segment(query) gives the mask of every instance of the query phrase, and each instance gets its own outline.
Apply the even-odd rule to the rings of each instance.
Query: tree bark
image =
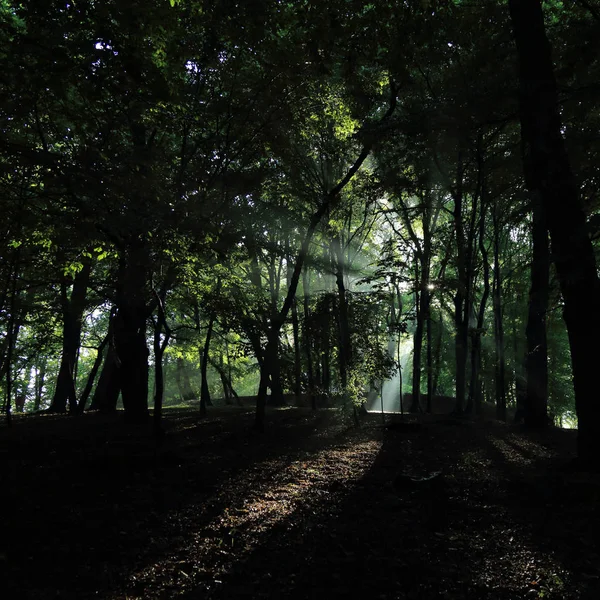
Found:
[[[529,296],[528,319],[526,330],[527,346],[527,352],[525,365],[527,388],[524,406],[524,417],[525,425],[530,428],[543,428],[547,426],[548,420],[547,408],[548,404],[548,355],[546,325],[549,291],[550,261],[548,242],[548,236],[543,208],[539,202],[539,196],[533,199],[533,259],[531,265],[531,283]]]
[[[163,356],[171,337],[171,331],[167,322],[164,307],[165,293],[160,295],[155,292],[158,314],[156,320],[153,319],[154,330],[153,341],[155,376],[155,386],[153,420],[153,434],[158,441],[164,436],[164,431],[162,427],[162,416],[164,393],[164,381]],[[161,339],[161,333],[164,328],[164,338]]]
[[[427,398],[426,411],[429,415],[432,411],[432,407],[431,400],[434,394],[433,363],[433,338],[431,312],[431,297],[428,298],[426,325],[426,334],[427,344],[426,361],[427,383]]]
[[[205,417],[207,413],[207,407],[211,401],[207,375],[209,359],[210,345],[215,319],[215,315],[213,312],[210,316],[204,345],[202,353],[201,368],[201,382],[200,405],[200,417]]]
[[[322,334],[320,342],[320,354],[321,358],[320,365],[320,385],[323,396],[329,396],[331,389],[331,336],[332,322],[335,315],[335,301],[334,296],[330,294],[326,294],[323,300],[322,323]]]
[[[111,334],[109,342],[107,353],[97,386],[93,395],[90,410],[96,410],[106,414],[111,413],[116,411],[120,391],[119,382],[119,377],[116,352],[114,346],[114,340]]]
[[[457,171],[456,191],[454,195],[454,223],[456,235],[457,257],[457,287],[454,299],[455,345],[456,379],[456,399],[455,412],[461,414],[464,409],[466,382],[466,370],[468,339],[468,322],[465,322],[465,314],[467,291],[466,256],[463,217],[463,170],[462,157],[459,152]]]
[[[40,410],[46,373],[47,365],[47,358],[43,357],[38,365],[36,365],[35,374],[35,379],[34,412],[36,412]]]
[[[342,390],[345,391],[347,387],[348,375],[348,370],[351,356],[350,337],[347,294],[345,285],[344,260],[342,253],[340,237],[336,234],[332,239],[331,244],[335,268],[336,285],[338,293],[338,309],[337,313],[338,319],[339,366],[340,382]]]
[[[309,282],[307,267],[305,266],[302,271],[303,293],[303,304],[304,312],[303,331],[304,349],[306,357],[308,385],[307,391],[311,398],[311,406],[314,411],[317,407],[315,393],[315,384],[313,370],[312,347],[310,330],[309,326],[310,318],[310,305]]]
[[[294,394],[299,397],[302,392],[302,349],[300,345],[300,326],[298,316],[298,298],[294,296],[291,309],[292,313],[292,328],[294,343],[294,382],[293,384]],[[288,235],[285,242],[285,251],[287,270],[287,282],[288,288],[292,280],[292,258],[290,252],[290,240]],[[304,282],[304,273],[306,269],[302,269],[303,280]]]
[[[361,152],[353,164],[338,184],[328,191],[321,200],[319,208],[312,214],[300,249],[297,255],[286,297],[278,314],[271,321],[266,354],[269,350],[269,346],[273,346],[274,341],[278,342],[280,330],[290,310],[313,236],[324,215],[328,214],[342,191],[358,171],[370,153],[375,138],[366,140]],[[264,424],[266,397],[266,383],[268,379],[268,369],[263,365],[261,372],[261,383],[257,398],[255,428],[260,431],[264,430]],[[390,106],[379,122],[383,123],[391,117],[395,109],[397,101],[397,89],[395,83],[391,82],[391,89]],[[271,352],[277,352],[277,346],[270,348]]]
[[[496,417],[500,420],[506,421],[506,369],[504,343],[504,330],[502,306],[502,277],[500,263],[500,234],[498,214],[498,208],[495,202],[492,214],[493,219],[494,235],[493,249],[494,253],[494,265],[492,291],[494,320],[495,360],[495,385],[496,407]]]
[[[424,274],[421,275],[419,267],[420,263],[417,259],[415,263],[416,276],[415,277],[415,300],[416,326],[413,338],[413,362],[412,385],[412,400],[410,408],[410,412],[415,413],[420,410],[420,398],[421,394],[420,390],[421,382],[421,361],[423,337],[423,315],[422,308]]]
[[[479,135],[477,143],[478,183],[478,192],[480,199],[480,211],[478,229],[478,246],[482,258],[484,290],[478,306],[476,328],[472,333],[471,358],[471,378],[469,390],[469,408],[468,412],[472,412],[474,407],[476,414],[480,414],[481,409],[482,385],[480,379],[482,361],[481,350],[481,337],[483,333],[483,329],[486,305],[490,294],[490,272],[488,252],[485,243],[485,222],[487,210],[487,201],[485,171],[485,161],[482,135]]]
[[[146,320],[148,316],[145,294],[147,275],[148,248],[140,239],[130,241],[127,249],[122,252],[117,290],[116,311],[114,330],[114,343],[119,387],[121,391],[126,420],[132,424],[147,421],[149,414],[148,408],[149,352],[146,341]]]
[[[18,315],[19,311],[18,307],[20,292],[17,286],[18,275],[17,270],[19,252],[17,248],[17,257],[14,262],[14,270],[12,274],[11,290],[9,306],[10,314],[7,330],[7,349],[5,362],[6,380],[5,413],[7,426],[10,427],[12,423],[11,407],[13,388],[13,356],[20,327]]]
[[[541,205],[545,211],[552,247],[552,253],[564,302],[564,317],[569,337],[578,424],[578,458],[581,463],[597,469],[600,453],[600,404],[597,397],[597,355],[588,346],[600,338],[600,290],[593,248],[587,232],[584,210],[562,137],[557,88],[553,68],[550,45],[546,36],[542,8],[539,0],[509,0],[509,4],[518,54],[520,87],[520,113],[526,183],[532,197],[539,195]]]
[[[78,404],[77,411],[80,415],[84,412],[87,401],[90,394],[98,371],[102,363],[105,349],[109,342],[112,334],[111,325],[109,321],[109,331],[101,343],[97,350],[97,355],[89,375],[84,389]],[[111,313],[111,322],[113,317]]]
[[[218,365],[214,365],[217,370],[219,374],[223,391],[223,395],[226,406],[232,404],[231,400],[230,385],[231,384],[227,381],[227,377],[224,368],[224,360],[222,350],[219,354],[219,358]],[[215,364],[212,360],[210,364]]]
[[[301,351],[299,329],[298,304],[297,299],[294,299],[291,310],[292,314],[293,341],[294,345],[294,394],[299,397],[301,393],[302,366],[301,361]]]
[[[70,299],[67,293],[68,282],[66,277],[62,278],[60,290],[63,325],[62,356],[53,399],[48,411],[50,412],[63,413],[67,411],[67,401],[70,413],[77,413],[77,403],[74,373],[80,342],[83,314],[85,307],[87,292],[92,266],[90,261],[86,261],[82,269],[74,276]]]

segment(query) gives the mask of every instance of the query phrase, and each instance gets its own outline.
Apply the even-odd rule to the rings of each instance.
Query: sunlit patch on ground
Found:
[[[270,598],[301,600],[320,596],[312,590],[328,590],[328,598],[460,598],[488,600],[522,598],[595,599],[600,585],[600,482],[597,476],[562,474],[550,469],[558,457],[568,457],[573,448],[571,431],[529,435],[517,428],[487,422],[419,416],[420,427],[383,427],[381,415],[368,415],[356,430],[335,411],[269,410],[266,435],[252,433],[252,410],[217,410],[201,422],[195,413],[183,411],[171,417],[164,442],[158,449],[142,429],[133,431],[108,420],[84,418],[77,433],[67,420],[32,421],[32,432],[16,433],[11,443],[13,461],[6,464],[13,484],[7,492],[14,522],[20,523],[20,535],[8,553],[7,597],[45,599],[63,598],[116,600]],[[30,564],[35,564],[36,578],[27,577]],[[385,415],[388,425],[396,416]]]
[[[304,516],[294,516],[298,510],[320,513],[326,504],[329,511],[344,497],[372,466],[381,448],[382,441],[372,440],[344,443],[313,452],[300,452],[300,457],[282,456],[253,465],[249,470],[227,481],[219,493],[227,505],[222,512],[206,523],[204,507],[200,505],[189,507],[180,514],[173,514],[172,519],[186,521],[187,534],[183,544],[157,562],[132,574],[130,578],[132,585],[128,594],[128,599],[149,597],[146,583],[156,586],[157,577],[173,597],[195,587],[208,591],[219,586],[238,562],[261,545],[274,527],[283,524],[283,531],[277,535],[285,535],[286,530],[311,527]],[[334,426],[330,433],[335,438],[341,431]],[[205,565],[211,565],[210,574]],[[182,553],[187,557],[181,561]]]

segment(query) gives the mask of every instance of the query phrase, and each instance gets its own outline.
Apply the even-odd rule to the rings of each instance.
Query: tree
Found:
[[[518,54],[520,90],[520,111],[525,174],[530,193],[539,202],[545,213],[551,241],[553,257],[565,305],[564,316],[569,335],[576,406],[579,423],[578,438],[578,459],[587,466],[596,467],[600,449],[600,405],[596,400],[596,362],[594,354],[589,351],[589,339],[596,340],[600,334],[600,315],[597,310],[600,300],[600,290],[593,248],[588,235],[584,211],[562,137],[557,87],[553,69],[551,49],[545,30],[542,8],[539,0],[509,0],[509,4]]]

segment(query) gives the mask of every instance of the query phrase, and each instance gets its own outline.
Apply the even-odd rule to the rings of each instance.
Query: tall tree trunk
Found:
[[[218,362],[209,357],[209,362],[215,369],[219,375],[224,392],[226,404],[230,405],[233,403],[231,399],[235,399],[238,405],[242,405],[237,393],[233,387],[232,382],[232,377],[230,368],[226,369],[223,359],[223,355],[221,354]]]
[[[77,411],[80,414],[84,412],[86,404],[90,394],[98,371],[102,363],[104,355],[105,349],[109,343],[112,332],[111,325],[109,321],[109,329],[107,334],[101,343],[97,350],[97,355],[87,379],[85,386],[78,404]],[[114,316],[111,314],[110,322]]]
[[[238,405],[241,405],[241,400],[240,402],[239,396],[235,390],[232,383],[232,367],[231,360],[227,338],[225,338],[225,343],[227,363],[227,371],[224,373],[229,390],[230,396],[236,399]]]
[[[320,379],[320,386],[322,391],[325,396],[329,396],[331,389],[331,332],[335,309],[334,298],[331,294],[327,294],[324,299],[324,306],[322,336],[320,342],[321,346]]]
[[[230,389],[224,367],[224,359],[222,351],[219,354],[219,359],[218,366],[217,370],[219,374],[223,391],[223,395],[226,406],[232,404],[231,400]]]
[[[466,256],[463,217],[463,166],[461,152],[459,154],[457,169],[456,191],[454,195],[454,222],[456,235],[457,255],[457,287],[454,299],[455,345],[456,379],[456,399],[455,412],[461,414],[464,409],[466,382],[466,370],[468,339],[468,321],[465,323],[465,318],[467,291]]]
[[[94,393],[90,407],[90,410],[97,410],[104,414],[112,413],[116,411],[120,391],[118,366],[113,336],[109,337],[108,348],[99,380]]]
[[[475,348],[472,355],[471,395],[474,401],[476,414],[481,414],[481,402],[483,397],[481,375],[482,357],[481,338],[483,331],[485,312],[490,292],[490,268],[488,250],[484,244],[486,203],[485,193],[482,189],[482,201],[481,206],[482,210],[479,233],[479,246],[483,264],[483,278],[484,290],[480,302],[477,317],[477,329],[473,339]]]
[[[565,306],[564,315],[570,343],[576,406],[578,421],[578,457],[582,464],[598,469],[600,452],[600,404],[597,400],[597,354],[590,351],[590,344],[600,338],[600,290],[593,248],[586,227],[586,220],[578,190],[569,162],[562,136],[557,89],[553,68],[550,45],[546,36],[540,0],[509,0],[509,4],[519,60],[521,129],[524,151],[525,178],[532,198],[538,196],[545,212],[552,246],[552,253]]]
[[[306,266],[302,270],[303,293],[303,306],[304,310],[303,329],[304,350],[306,357],[308,383],[308,387],[307,391],[311,399],[311,406],[314,411],[317,408],[315,392],[315,384],[313,370],[312,347],[310,330],[309,326],[310,320],[310,300],[309,285],[308,270]]]
[[[67,409],[67,402],[71,413],[77,412],[77,402],[74,375],[80,342],[83,315],[92,266],[90,261],[86,261],[82,269],[74,276],[70,299],[67,292],[68,282],[65,276],[61,282],[61,303],[63,322],[62,356],[53,399],[48,412],[64,413]]]
[[[429,415],[432,411],[432,400],[434,393],[433,364],[433,338],[431,312],[431,296],[428,300],[426,323],[426,329],[427,351],[426,356],[427,388],[427,400],[426,411]]]
[[[163,360],[164,348],[161,342],[161,332],[158,325],[154,331],[153,342],[154,358],[155,362],[154,369],[155,373],[154,398],[153,421],[153,430],[154,436],[158,438],[162,435],[162,412],[164,393],[164,381]]]
[[[254,429],[260,432],[264,432],[265,426],[266,400],[269,381],[269,374],[266,368],[263,366],[260,371],[260,378],[259,387],[256,399],[256,414],[255,418]]]
[[[433,370],[432,387],[433,395],[438,395],[438,383],[441,370],[442,340],[443,342],[443,319],[442,312],[440,309],[439,329],[436,336],[435,347],[433,361]]]
[[[483,278],[484,288],[477,315],[477,327],[472,336],[471,361],[471,376],[469,396],[469,401],[474,407],[476,414],[480,414],[482,394],[481,369],[482,365],[482,350],[481,337],[483,333],[483,328],[486,306],[490,294],[489,267],[487,252],[484,246],[482,230],[480,241],[480,249],[483,259],[484,273]]]
[[[271,338],[267,345],[267,351],[265,351],[265,361],[269,376],[269,386],[271,390],[269,401],[270,405],[277,406],[281,406],[285,404],[281,374],[280,347],[279,330],[276,335],[273,329],[271,332]]]
[[[498,218],[498,207],[494,201],[493,213],[494,241],[493,245],[494,255],[493,288],[492,292],[493,296],[494,328],[495,350],[495,385],[496,407],[496,417],[500,420],[506,421],[506,362],[504,347],[504,329],[502,307],[502,277],[500,263],[500,228]]]
[[[6,423],[9,428],[12,424],[11,407],[13,389],[13,356],[20,327],[19,310],[19,301],[20,291],[17,286],[17,282],[18,276],[17,269],[19,253],[18,248],[12,274],[11,289],[9,307],[10,313],[7,330],[7,349],[5,362],[6,382],[5,409]]]
[[[47,365],[47,358],[43,357],[36,367],[35,374],[34,406],[34,412],[39,411],[41,407],[41,404],[45,382],[46,373]]]
[[[146,322],[148,315],[145,293],[148,269],[147,264],[149,252],[147,247],[139,238],[130,242],[128,248],[122,252],[118,279],[116,304],[117,310],[114,327],[114,343],[119,387],[121,391],[126,420],[132,424],[147,421],[149,414],[148,408],[149,352],[146,341]]]
[[[374,139],[365,143],[360,154],[342,179],[322,197],[319,208],[312,215],[300,249],[296,258],[294,268],[286,297],[277,317],[272,319],[268,336],[267,350],[275,341],[275,347],[270,350],[276,352],[281,328],[290,310],[297,288],[301,274],[313,236],[324,215],[328,214],[342,191],[354,176],[370,154]],[[266,383],[268,379],[268,370],[264,364],[261,370],[261,383],[257,397],[255,427],[259,431],[264,430],[264,424],[266,393]],[[395,110],[397,99],[397,89],[395,83],[391,82],[390,106],[380,121],[380,124],[388,120]]]
[[[201,382],[200,405],[200,416],[205,418],[207,411],[207,407],[211,401],[207,375],[208,375],[208,369],[210,346],[215,319],[216,318],[214,313],[210,314],[204,346],[202,351],[201,370]]]
[[[422,305],[421,301],[423,296],[423,276],[420,275],[419,260],[415,261],[415,302],[416,324],[415,332],[413,338],[413,362],[412,385],[412,402],[410,408],[410,412],[417,413],[420,409],[421,362],[423,335],[423,320]]]
[[[299,330],[298,303],[297,298],[294,297],[291,308],[294,354],[294,383],[293,385],[294,393],[298,398],[301,394],[301,378],[302,374],[301,355],[300,337]],[[290,285],[293,272],[291,267],[292,261],[288,236],[286,240],[286,253],[287,275],[287,285]],[[303,268],[303,273],[306,271]]]
[[[490,273],[488,252],[485,243],[485,222],[487,207],[486,180],[485,180],[483,138],[480,133],[477,142],[478,186],[478,192],[480,200],[480,212],[478,225],[477,242],[482,259],[483,271],[483,284],[484,288],[477,312],[475,329],[472,333],[471,360],[471,377],[469,391],[469,412],[475,411],[478,415],[481,409],[482,385],[480,378],[482,360],[481,353],[481,338],[483,330],[485,311],[490,292]],[[472,256],[476,248],[473,247]]]
[[[166,292],[159,294],[155,292],[158,314],[155,321],[153,318],[154,332],[153,341],[155,376],[154,394],[153,427],[153,434],[157,440],[161,439],[164,435],[164,431],[162,427],[162,416],[164,393],[164,381],[163,356],[171,337],[171,331],[167,322],[164,307]],[[164,329],[164,337],[161,336]]]
[[[331,246],[335,269],[336,286],[338,293],[338,309],[337,313],[338,321],[339,363],[340,382],[343,393],[346,392],[348,380],[348,370],[351,356],[347,293],[345,285],[344,260],[339,236],[336,234],[332,239]]]
[[[547,413],[548,397],[548,355],[546,325],[549,291],[550,261],[548,242],[548,236],[543,208],[539,203],[539,197],[535,197],[533,208],[533,259],[531,265],[531,284],[529,297],[528,320],[526,329],[527,345],[527,352],[525,365],[527,388],[524,405],[524,419],[526,427],[535,428],[545,428],[548,423]]]
[[[298,304],[297,299],[294,299],[291,310],[292,318],[294,352],[294,394],[299,397],[301,395],[302,385],[302,367],[301,356],[300,333],[298,310]]]

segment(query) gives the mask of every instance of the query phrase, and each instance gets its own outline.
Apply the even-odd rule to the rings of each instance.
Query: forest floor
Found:
[[[600,598],[600,475],[574,474],[561,468],[574,454],[576,432],[553,429],[543,435],[526,433],[516,425],[440,415],[406,417],[401,425],[397,416],[368,415],[356,429],[334,409],[281,408],[268,411],[266,434],[252,433],[253,411],[248,408],[216,408],[201,422],[191,410],[166,411],[166,437],[157,448],[146,427],[126,427],[119,416],[16,416],[13,428],[0,430],[3,507],[0,534],[0,596],[6,600],[86,599],[120,600],[149,599],[222,600],[234,598],[318,599],[432,599]]]

